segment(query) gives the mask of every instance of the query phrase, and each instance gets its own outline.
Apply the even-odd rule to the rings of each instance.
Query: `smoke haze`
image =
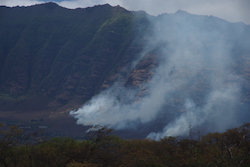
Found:
[[[157,132],[151,132],[147,137],[152,139],[159,140],[168,136],[183,136],[188,135],[191,125],[193,128],[200,127],[205,127],[209,131],[223,131],[227,129],[241,124],[239,108],[242,89],[243,78],[236,73],[234,69],[234,62],[235,56],[232,52],[236,41],[241,37],[244,27],[240,24],[235,26],[231,26],[225,21],[212,17],[191,15],[183,11],[179,11],[174,14],[165,14],[157,17],[151,20],[153,28],[151,34],[147,36],[148,41],[140,58],[142,59],[152,50],[157,50],[159,63],[158,67],[154,69],[154,74],[151,80],[142,86],[148,91],[138,100],[136,100],[141,87],[137,88],[128,88],[123,85],[117,83],[93,98],[81,108],[76,111],[69,112],[77,119],[77,123],[87,126],[102,125],[117,129],[124,129],[135,128],[151,122],[157,121],[160,118],[171,118],[170,122],[166,119],[164,123],[165,127]]]

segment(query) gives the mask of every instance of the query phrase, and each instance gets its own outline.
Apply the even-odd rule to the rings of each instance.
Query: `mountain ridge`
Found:
[[[104,30],[111,27],[116,15],[120,13],[126,13],[127,24],[131,24],[130,27],[135,26],[130,23],[132,19],[140,18],[142,23],[134,21],[133,24],[137,24],[138,27],[147,27],[142,30],[151,29],[147,19],[167,17],[174,15],[179,15],[177,11],[175,14],[163,14],[156,17],[154,16],[150,16],[140,12],[136,13],[128,11],[118,6],[113,7],[108,4],[85,8],[69,9],[61,7],[54,3],[50,2],[28,7],[7,7],[1,6],[1,19],[2,25],[1,32],[2,39],[1,46],[1,65],[0,63],[1,83],[0,85],[2,94],[12,94],[15,96],[23,95],[22,90],[14,90],[17,89],[24,89],[23,92],[27,92],[30,88],[32,89],[41,83],[40,88],[35,88],[47,92],[49,96],[55,94],[55,88],[47,88],[45,83],[51,80],[49,76],[56,75],[51,73],[60,73],[59,66],[67,61],[72,61],[73,57],[69,58],[68,54],[71,54],[80,60],[82,59],[90,59],[83,56],[79,56],[83,50],[82,46],[86,45],[84,54],[89,55],[93,53],[96,54],[94,50],[100,50],[101,48],[92,50],[87,49],[99,44],[95,42],[97,38],[100,40],[97,33],[102,34]],[[23,78],[19,80],[19,86],[14,87],[10,85],[11,81],[4,81],[7,79],[11,79],[7,76],[15,75],[15,77],[20,78],[15,71],[8,72],[7,68],[12,69],[10,65],[3,66],[3,63],[15,52],[21,54],[22,52],[23,65],[26,67],[21,69],[30,72],[33,67],[26,64],[36,64],[39,68],[35,70],[42,75],[31,77],[32,73],[27,73],[23,72]],[[84,21],[86,22],[81,26],[87,30],[82,30],[79,26],[63,28],[61,27],[66,27],[64,20],[68,20],[68,25],[79,25]],[[46,58],[46,52],[50,53],[49,49],[55,53],[49,54],[54,58],[54,62],[45,62],[46,59],[52,59],[47,56]],[[205,16],[193,15],[186,12],[180,12],[184,15],[187,15],[191,17],[205,17],[210,18],[210,16]],[[16,14],[5,15],[6,10],[15,10]],[[29,56],[37,53],[45,56],[36,60],[35,56]],[[36,13],[31,17],[29,13],[23,11],[28,10],[28,9]],[[43,72],[44,69],[40,69],[39,64],[49,67]],[[50,46],[55,44],[55,48],[59,46],[63,46],[63,49],[55,49]],[[130,30],[130,35],[133,36],[140,31],[138,30],[131,32]],[[88,13],[91,13],[88,18],[80,16]],[[20,19],[19,12],[23,12],[25,16]],[[69,34],[69,38],[63,37],[66,32]],[[77,60],[74,60],[72,63],[77,67]],[[71,11],[71,19],[66,13]],[[5,32],[7,32],[9,31],[11,35],[7,37]],[[93,21],[97,19],[102,20],[100,23]],[[243,24],[233,23],[235,26],[240,26]],[[17,25],[13,25],[9,22],[11,20]],[[126,18],[120,18],[122,23]],[[76,47],[75,51],[68,49]],[[7,28],[6,24],[10,24],[10,28]],[[220,21],[221,19],[214,17],[216,20]],[[91,32],[89,28],[96,29]],[[122,34],[113,32],[114,35]],[[104,16],[103,20],[98,16]],[[94,24],[96,28],[90,27]],[[75,35],[74,30],[79,33]],[[104,41],[108,38],[102,37]],[[113,48],[118,48],[114,44]],[[38,23],[44,21],[44,23],[40,24]],[[55,33],[52,36],[51,31]],[[113,36],[110,33],[108,37]],[[28,50],[29,51],[25,53],[24,50]],[[21,71],[20,69],[16,69],[16,71]],[[55,83],[55,85],[60,85],[59,83]],[[39,48],[42,44],[44,47]],[[122,28],[120,24],[118,28]],[[15,35],[15,39],[11,37]],[[136,55],[141,51],[137,51]],[[25,43],[28,39],[28,44]],[[38,77],[43,78],[43,81]],[[53,15],[57,12],[56,16]],[[60,28],[54,29],[59,26]],[[224,23],[232,24],[228,22]],[[103,47],[101,44],[99,47]],[[15,55],[12,55],[13,59]],[[30,80],[27,78],[33,78]],[[99,92],[97,90],[93,92]],[[5,56],[9,54],[10,56]],[[91,97],[90,95],[87,99]]]
[[[127,87],[142,87],[136,99],[137,101],[148,92],[143,85],[151,80],[160,61],[159,55],[162,54],[162,48],[167,48],[168,44],[161,41],[154,40],[155,26],[164,23],[165,28],[176,28],[176,35],[179,29],[185,29],[185,34],[190,32],[186,22],[192,24],[198,31],[203,29],[213,32],[219,32],[220,37],[232,42],[235,65],[235,71],[244,78],[246,83],[250,82],[249,73],[249,42],[250,26],[239,23],[231,23],[215,17],[194,15],[184,12],[172,14],[164,14],[157,16],[151,16],[143,12],[132,12],[118,6],[113,7],[108,4],[85,8],[69,9],[61,7],[53,2],[27,7],[0,7],[0,97],[1,101],[0,110],[5,118],[9,111],[18,111],[25,116],[29,114],[36,119],[40,119],[41,115],[47,118],[55,118],[68,117],[68,111],[78,108],[100,92],[108,88],[116,82]],[[203,80],[199,78],[199,82],[190,87],[190,91],[199,92],[205,92],[207,87],[203,84]],[[248,104],[250,97],[250,88],[245,83],[244,88],[244,104]],[[134,58],[138,58],[138,64],[132,69]],[[163,35],[164,30],[159,29],[159,36]],[[237,39],[227,35],[233,32]],[[141,54],[146,56],[140,59]],[[179,34],[180,39],[183,34]],[[171,55],[171,51],[167,55]]]
[[[46,3],[48,4],[37,5],[25,8],[23,9],[39,8],[31,10],[38,11],[38,15],[40,15],[39,12],[43,13],[42,17],[47,20],[45,25],[39,24],[39,18],[33,21],[38,23],[32,23],[31,26],[34,26],[33,31],[39,28],[43,29],[42,35],[37,32],[32,32],[34,33],[26,36],[33,35],[32,39],[27,39],[31,41],[37,39],[37,42],[33,41],[31,44],[35,44],[39,41],[41,44],[38,43],[36,46],[31,46],[31,48],[25,48],[24,44],[26,39],[24,39],[26,34],[22,35],[18,40],[19,43],[13,44],[15,51],[13,52],[18,52],[19,46],[21,50],[27,50],[31,53],[23,53],[21,60],[26,61],[23,64],[27,63],[33,59],[34,62],[30,63],[42,68],[42,67],[37,64],[44,64],[44,66],[49,66],[47,67],[52,69],[44,74],[44,69],[38,70],[43,75],[33,76],[36,78],[30,81],[29,80],[29,76],[33,74],[26,74],[24,71],[23,78],[18,79],[22,82],[28,82],[22,84],[26,86],[22,86],[18,89],[24,89],[23,92],[31,88],[35,88],[37,84],[41,82],[41,90],[50,89],[49,94],[53,94],[53,88],[46,88],[47,83],[43,84],[43,82],[47,82],[52,74],[50,73],[60,73],[59,67],[62,65],[59,65],[63,63],[70,64],[64,61],[71,61],[76,58],[72,57],[73,55],[80,61],[75,60],[71,63],[75,64],[75,68],[81,68],[76,64],[83,59],[92,59],[96,59],[87,56],[93,53],[97,55],[93,49],[91,49],[95,44],[98,48],[99,52],[104,49],[100,42],[102,39],[104,43],[108,44],[108,42],[112,45],[107,46],[116,49],[119,41],[118,38],[125,38],[119,35],[122,33],[112,32],[113,39],[110,38],[111,37],[109,34],[109,40],[114,40],[118,41],[112,43],[109,41],[105,42],[107,39],[105,36],[101,37],[105,33],[111,33],[106,31],[111,31],[111,28],[115,26],[116,22],[120,20],[120,24],[122,21],[126,21],[126,17],[122,18],[122,15],[119,15],[120,11],[125,17],[127,11],[119,7],[115,7],[113,8],[109,5],[96,6],[92,8],[80,9],[70,10],[62,8],[55,4],[51,3]],[[65,10],[65,12],[70,11],[74,12],[76,15],[71,17],[77,17],[81,13],[87,14],[87,16],[90,11],[90,18],[85,18],[85,23],[81,26],[86,27],[86,30],[81,30],[79,26],[75,28],[73,27],[68,27],[68,30],[65,30],[61,28],[54,29],[55,25],[52,24],[56,22],[57,26],[65,27],[64,23],[58,19],[53,21],[53,17],[49,14],[44,14],[44,8],[48,8],[50,10]],[[14,86],[10,87],[12,86],[8,84],[12,81],[4,81],[11,78],[8,77],[10,72],[4,71],[2,70],[9,68],[11,69],[10,65],[6,65],[6,61],[1,62],[5,62],[5,66],[10,66],[4,68],[4,65],[1,69],[2,79],[1,83],[5,82],[5,86],[2,86],[2,92],[9,86],[9,93],[13,94],[17,93],[22,94],[22,90],[14,90]],[[55,53],[49,55],[54,56],[54,62],[43,62],[47,59],[45,54],[50,50],[54,51]],[[35,58],[29,55],[39,52],[46,57],[42,58],[44,59],[39,58],[38,60],[34,61]],[[81,20],[81,16],[80,18],[75,18],[77,23],[70,23],[70,20],[68,24],[80,24]],[[24,70],[31,72],[31,68],[35,68],[28,65],[24,65],[26,69]],[[26,31],[24,28],[23,32],[28,31],[28,33],[31,33],[31,28],[27,27],[30,25],[26,25]],[[69,39],[65,39],[65,34],[70,28],[69,37]],[[54,49],[59,46],[62,46],[66,49],[59,49]],[[38,48],[42,44],[43,46],[42,41],[46,42],[42,48]],[[50,33],[51,30],[56,32],[51,36]],[[70,18],[63,16],[63,20],[70,19]],[[129,29],[125,30],[119,29],[119,31],[130,31]],[[69,60],[69,56],[65,52],[72,54]],[[107,52],[117,52],[116,50],[106,51]],[[116,19],[116,13],[121,17]],[[98,24],[98,20],[102,20],[102,16],[104,20],[99,23]],[[9,8],[14,9],[21,10],[17,6],[16,8]],[[37,77],[44,77],[43,81]],[[78,35],[73,32],[78,30]],[[65,71],[61,71],[61,73],[68,73]],[[49,38],[52,39],[49,41],[45,41]],[[76,50],[69,50],[70,47]],[[59,83],[55,83],[56,86],[60,85]],[[54,44],[54,48],[49,47]],[[17,69],[20,74],[21,69]],[[83,56],[79,54],[85,54],[86,56]],[[44,30],[42,26],[46,26]],[[6,56],[1,60],[5,60]],[[54,41],[59,39],[61,41]],[[16,80],[17,79],[13,79],[13,82]],[[40,19],[40,22],[44,21]],[[114,30],[118,32],[118,29]],[[117,37],[113,36],[117,34]],[[8,54],[11,54],[10,50]],[[84,51],[85,53],[80,53]],[[84,32],[88,31],[88,33]],[[82,46],[86,46],[82,48]],[[14,71],[11,73],[15,73]],[[85,65],[88,66],[88,64]],[[51,11],[46,11],[49,12]],[[116,25],[119,26],[121,25]],[[5,48],[7,47],[2,47]]]

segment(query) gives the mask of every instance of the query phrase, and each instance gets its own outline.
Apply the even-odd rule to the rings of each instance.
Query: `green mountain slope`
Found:
[[[28,98],[38,94],[44,95],[52,98],[51,106],[64,105],[72,101],[78,100],[81,104],[99,91],[103,81],[111,71],[120,66],[119,64],[123,59],[133,57],[140,51],[140,47],[136,41],[136,36],[139,36],[139,31],[135,29],[135,24],[146,24],[144,14],[137,14],[127,11],[119,6],[113,7],[108,5],[96,6],[91,8],[70,10],[61,7],[53,3],[48,3],[29,7],[16,7],[12,8],[4,7],[0,7],[0,52],[0,92],[2,97],[16,97],[25,96]]]

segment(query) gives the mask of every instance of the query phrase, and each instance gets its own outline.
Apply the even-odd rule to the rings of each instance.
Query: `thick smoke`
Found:
[[[153,132],[148,135],[148,138],[158,140],[168,136],[181,136],[188,135],[190,130],[190,124],[193,127],[205,127],[210,130],[222,131],[240,124],[238,117],[237,110],[241,93],[241,84],[243,79],[237,75],[234,69],[234,60],[232,52],[234,41],[240,37],[241,27],[233,28],[228,28],[228,23],[213,17],[199,16],[191,15],[182,11],[172,14],[165,14],[154,18],[152,22],[153,28],[153,32],[148,37],[148,44],[142,54],[141,59],[145,56],[148,51],[157,49],[159,62],[154,75],[148,83],[144,83],[143,87],[147,90],[143,97],[136,101],[140,89],[131,89],[117,83],[93,98],[81,108],[76,111],[69,112],[77,119],[77,123],[88,126],[95,125],[104,125],[116,129],[121,129],[134,128],[159,119],[171,115],[172,121],[165,121],[165,127],[159,132]],[[169,111],[174,109],[174,114]]]

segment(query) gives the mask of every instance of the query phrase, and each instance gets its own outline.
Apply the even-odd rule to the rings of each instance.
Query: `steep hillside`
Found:
[[[61,7],[54,3],[47,3],[28,7],[0,7],[0,120],[19,120],[43,123],[41,120],[58,130],[73,132],[75,121],[69,117],[69,111],[76,108],[75,116],[80,124],[87,125],[102,124],[125,130],[126,134],[133,133],[137,137],[143,137],[150,132],[168,128],[168,123],[172,121],[172,126],[179,119],[190,115],[189,108],[196,117],[193,125],[205,123],[212,125],[214,120],[224,118],[225,112],[234,108],[233,114],[239,111],[240,121],[248,121],[250,97],[250,26],[240,23],[231,23],[212,16],[201,16],[189,14],[183,11],[179,11],[173,14],[164,14],[157,16],[151,16],[143,12],[134,12],[128,11],[118,6],[103,5],[80,9],[68,9]],[[92,111],[77,108],[86,103],[96,109]],[[216,119],[210,119],[210,116],[219,115]],[[131,131],[125,129],[136,126]],[[104,98],[106,96],[106,103],[101,103]],[[117,115],[114,119],[109,117]]]
[[[249,64],[250,48],[248,47],[250,43],[250,27],[242,23],[231,23],[221,19],[211,16],[205,16],[193,15],[183,11],[179,11],[173,14],[163,14],[156,17],[148,17],[150,24],[147,32],[143,37],[145,41],[140,60],[135,59],[132,64],[131,72],[123,74],[123,68],[120,73],[116,73],[107,79],[113,80],[119,78],[119,83],[113,85],[92,98],[78,110],[72,111],[69,113],[76,118],[78,124],[89,126],[101,125],[110,127],[119,130],[124,129],[138,137],[147,137],[158,140],[168,136],[182,136],[189,135],[192,129],[198,129],[204,133],[217,131],[221,132],[245,122],[249,122],[249,94],[250,90],[249,83]],[[103,87],[107,87],[105,83]]]
[[[118,6],[112,7],[108,5],[96,6],[91,8],[70,10],[61,7],[53,3],[47,3],[28,7],[16,7],[12,8],[4,7],[0,7],[0,37],[0,94],[3,99],[16,98],[23,98],[28,99],[33,96],[42,95],[51,99],[49,106],[60,106],[75,101],[82,103],[91,97],[99,91],[105,78],[115,69],[120,66],[122,59],[130,59],[140,52],[142,46],[137,39],[144,30],[142,26],[147,27],[144,13],[132,13]],[[135,25],[141,27],[139,32]]]

